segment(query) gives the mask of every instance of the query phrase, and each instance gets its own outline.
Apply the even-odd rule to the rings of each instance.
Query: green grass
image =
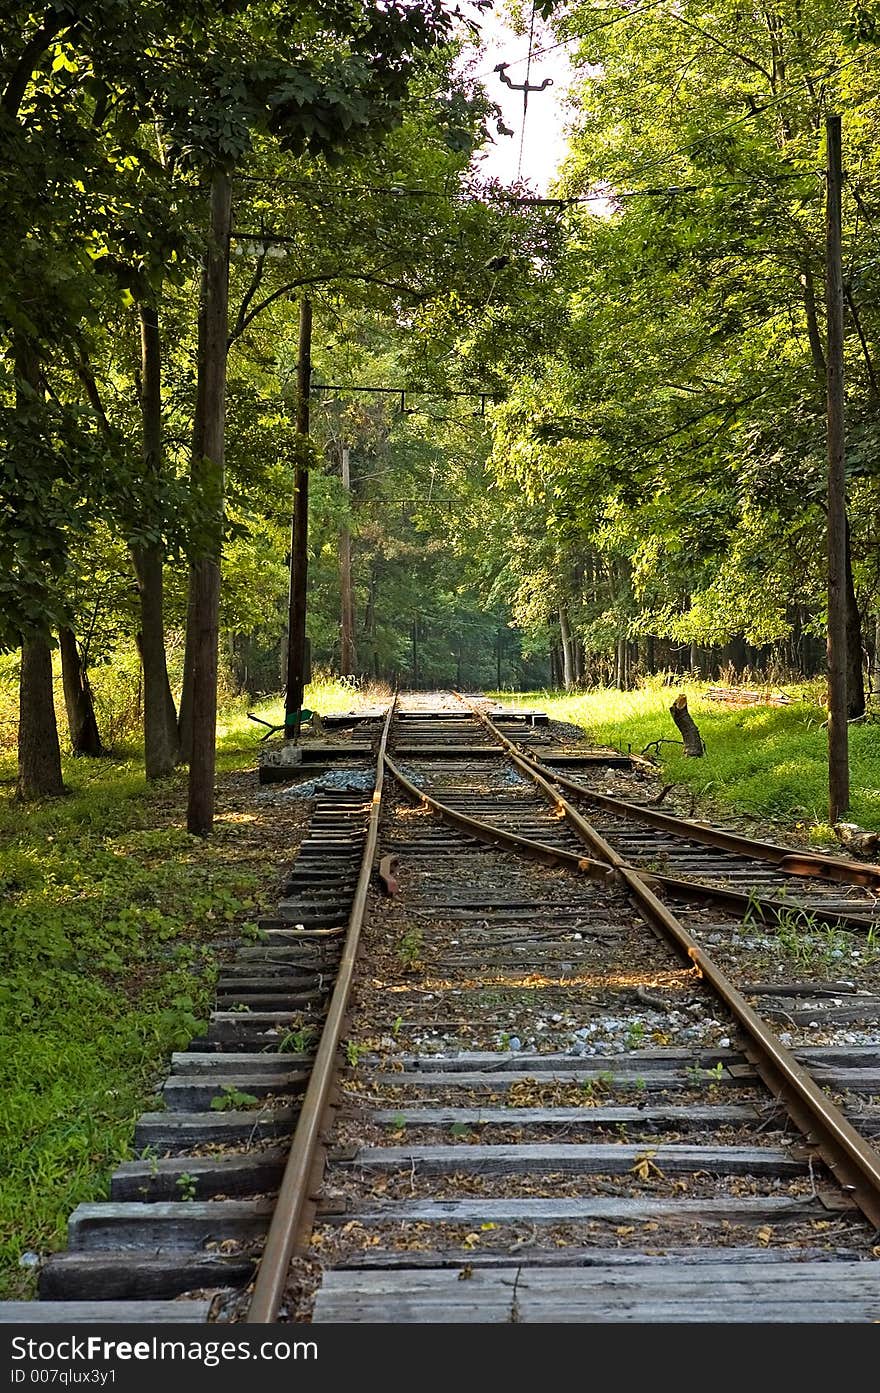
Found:
[[[793,699],[791,706],[724,706],[705,699],[709,683],[665,687],[660,679],[629,693],[609,689],[573,694],[548,691],[499,696],[507,703],[545,708],[552,718],[579,724],[592,742],[638,753],[654,739],[678,740],[679,736],[668,710],[678,690],[687,692],[689,707],[708,748],[702,759],[686,759],[680,746],[660,745],[659,756],[665,780],[688,786],[705,806],[757,816],[796,827],[817,842],[834,841],[827,823],[827,752],[826,713],[819,701],[820,687],[806,685],[784,688]],[[876,722],[850,727],[852,802],[846,819],[868,829],[880,829],[880,744]]]
[[[272,895],[282,854],[259,823],[273,812],[223,811],[214,838],[203,842],[184,831],[185,770],[155,786],[146,785],[137,747],[122,745],[113,759],[64,761],[68,797],[23,807],[12,800],[14,761],[7,752],[0,774],[6,781],[0,793],[0,1272],[0,1296],[30,1295],[32,1278],[18,1263],[24,1250],[46,1251],[63,1246],[68,1213],[80,1202],[103,1197],[111,1169],[130,1151],[135,1119],[151,1101],[172,1049],[184,1046],[206,1020],[215,987],[218,938],[233,935]],[[242,702],[220,722],[218,776],[254,768],[262,728],[247,720]],[[306,694],[319,710],[350,703],[350,691],[326,683]]]

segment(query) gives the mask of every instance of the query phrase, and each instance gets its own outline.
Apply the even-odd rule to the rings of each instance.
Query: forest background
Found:
[[[279,689],[284,669],[299,299],[308,292],[314,311],[309,628],[313,666],[413,686],[632,685],[643,673],[763,670],[773,679],[822,673],[824,646],[823,118],[833,107],[844,121],[849,521],[850,715],[860,716],[876,665],[878,622],[878,297],[876,20],[871,9],[822,3],[764,7],[539,4],[572,68],[570,151],[549,197],[481,177],[479,151],[506,138],[473,34],[438,7],[310,6],[292,31],[278,6],[191,5],[169,33],[150,5],[122,28],[123,0],[96,7],[53,5],[40,26],[25,6],[4,59],[3,343],[0,571],[4,746],[17,741],[14,687],[24,682],[38,732],[18,776],[23,791],[50,792],[61,776],[46,764],[51,649],[80,751],[115,745],[147,721],[148,773],[164,775],[187,752],[186,629],[200,557],[223,554],[219,617],[222,693],[256,695]],[[198,313],[218,169],[232,187],[224,468],[205,467],[198,400],[209,369]],[[351,534],[354,633],[341,653],[340,535]],[[527,38],[531,9],[514,13]]]

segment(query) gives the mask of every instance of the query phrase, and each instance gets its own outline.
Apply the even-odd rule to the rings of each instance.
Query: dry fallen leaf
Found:
[[[652,1159],[656,1154],[656,1150],[650,1150],[637,1157],[630,1171],[643,1181],[647,1181],[652,1175],[662,1179],[664,1177],[662,1172]]]
[[[773,1230],[772,1226],[764,1225],[756,1231],[756,1236],[757,1240],[761,1246],[767,1246],[773,1235]]]

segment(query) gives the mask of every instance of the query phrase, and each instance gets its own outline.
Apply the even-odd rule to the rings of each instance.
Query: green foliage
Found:
[[[245,1110],[259,1106],[259,1098],[232,1085],[225,1085],[220,1093],[211,1099],[210,1106],[211,1110],[220,1111]]]
[[[189,1172],[183,1171],[176,1179],[175,1184],[180,1196],[181,1201],[194,1201],[197,1195],[198,1181],[196,1176]]]
[[[316,1027],[312,1025],[305,1025],[297,1030],[286,1033],[278,1044],[278,1051],[282,1053],[294,1053],[299,1054],[304,1053],[311,1047],[318,1032]]]
[[[81,1201],[101,1198],[111,1169],[130,1152],[135,1120],[150,1103],[156,1078],[170,1055],[202,1030],[213,999],[216,967],[212,936],[229,934],[229,920],[253,913],[255,891],[267,875],[259,861],[235,858],[188,835],[176,822],[183,776],[177,775],[158,791],[147,791],[136,760],[66,761],[65,776],[71,796],[25,809],[0,799],[0,1090],[3,1100],[0,1165],[4,1178],[0,1200],[0,1291],[11,1297],[24,1290],[25,1274],[16,1265],[24,1249],[50,1250],[63,1244],[68,1213]],[[220,769],[250,767],[253,745],[221,753]]]
[[[420,965],[423,946],[423,933],[419,927],[411,927],[400,938],[397,950],[400,961],[405,968],[412,969]]]

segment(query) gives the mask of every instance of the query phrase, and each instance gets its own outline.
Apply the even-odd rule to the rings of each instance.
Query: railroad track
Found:
[[[880,1002],[843,981],[749,980],[741,948],[744,920],[769,943],[796,917],[801,933],[866,938],[874,930],[875,869],[717,836],[636,801],[608,793],[608,767],[629,778],[626,757],[561,750],[535,717],[494,717],[450,698],[445,709],[390,712],[378,737],[376,793],[323,793],[277,914],[225,971],[209,1034],[173,1059],[162,1111],[142,1118],[134,1145],[148,1153],[118,1168],[108,1203],[82,1206],[71,1216],[69,1249],[44,1265],[39,1319],[75,1317],[76,1302],[116,1319],[377,1321],[868,1320],[880,1319],[880,1160],[870,1141],[880,1133],[880,1048],[870,1043],[811,1046],[797,1039],[799,1001],[815,1019],[827,1003],[845,1019],[873,1020]],[[780,1008],[789,1031],[780,1039],[768,1021]]]

